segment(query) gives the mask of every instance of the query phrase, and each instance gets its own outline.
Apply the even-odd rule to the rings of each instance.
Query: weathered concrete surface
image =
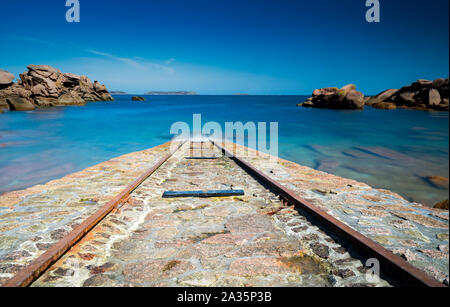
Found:
[[[366,281],[363,264],[320,229],[314,226],[293,208],[286,208],[275,195],[263,187],[228,158],[213,160],[186,160],[185,156],[198,155],[196,148],[192,153],[187,144],[135,191],[127,204],[109,216],[37,281],[34,286],[328,286],[380,286],[389,285],[384,281],[373,283]],[[448,212],[430,209],[408,202],[392,192],[372,189],[367,185],[314,170],[285,160],[271,161],[267,154],[245,158],[262,171],[337,218],[405,258],[441,281],[448,280]],[[0,226],[20,226],[0,232],[0,239],[8,249],[0,248],[0,277],[9,278],[19,268],[42,253],[36,244],[52,243],[70,228],[70,223],[79,223],[88,214],[111,198],[153,164],[169,150],[167,145],[152,150],[127,155],[43,186],[1,196]],[[191,198],[175,199],[161,199],[162,193],[167,190],[245,189],[245,197],[200,199]],[[62,219],[45,223],[46,228],[33,235],[17,231],[23,228],[42,224],[40,219],[48,219],[54,211],[61,212]],[[203,152],[203,156],[218,155],[217,150],[211,148]],[[36,212],[28,221],[19,215],[23,212]],[[94,198],[97,204],[85,204],[80,200]],[[75,211],[68,205],[75,201],[79,205]],[[241,157],[244,147],[235,146]],[[43,251],[49,245],[39,245]],[[25,203],[27,210],[19,210]],[[21,213],[11,217],[8,213]]]

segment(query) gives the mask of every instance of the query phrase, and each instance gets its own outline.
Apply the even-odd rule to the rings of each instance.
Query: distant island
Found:
[[[199,94],[193,91],[170,91],[166,92],[162,91],[151,91],[144,94],[147,95],[197,95]]]
[[[130,95],[129,93],[121,91],[111,91],[110,94],[115,95]]]

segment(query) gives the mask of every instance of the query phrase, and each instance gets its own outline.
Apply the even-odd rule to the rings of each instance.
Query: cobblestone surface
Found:
[[[367,281],[363,265],[359,260],[352,258],[348,252],[319,229],[310,223],[294,209],[286,206],[272,193],[252,178],[231,160],[225,157],[214,160],[189,160],[184,158],[191,155],[189,145],[186,144],[137,190],[133,193],[129,204],[108,217],[36,282],[34,286],[261,286],[349,286],[353,285],[386,286],[386,282],[371,283]],[[237,197],[165,199],[160,196],[167,191],[232,189],[244,189],[245,196]],[[204,156],[221,155],[218,151],[205,144],[208,149],[203,151]]]
[[[219,152],[210,145],[200,153],[199,144],[186,144],[134,192],[126,204],[111,214],[44,274],[33,286],[296,286],[388,286],[387,281],[370,282],[366,277],[366,269],[354,253],[347,250],[325,232],[310,222],[298,208],[286,207],[276,196],[247,174],[231,160],[225,157],[214,160],[188,160],[186,156],[220,156]],[[233,146],[241,157],[244,152],[253,154],[244,158],[271,177],[338,219],[379,243],[444,283],[448,281],[448,211],[435,210],[407,201],[391,191],[374,189],[362,183],[321,172],[284,160],[272,160],[270,156],[237,146]],[[0,196],[0,283],[41,254],[87,216],[114,196],[168,152],[168,144],[156,148],[120,157],[44,185]],[[162,199],[161,195],[168,190],[204,190],[208,189],[244,189],[246,196],[239,197]]]
[[[134,180],[152,166],[169,151],[169,144],[165,144],[155,148],[122,156],[54,181],[25,190],[7,193],[0,196],[0,283],[13,276],[19,269],[39,256],[101,206],[107,202]]]
[[[225,147],[247,161],[273,179],[279,182],[308,201],[344,223],[390,250],[438,280],[445,283],[449,276],[449,256],[448,252],[449,240],[449,211],[429,208],[417,203],[409,202],[397,194],[387,190],[375,189],[363,183],[322,172],[288,161],[275,158],[263,153],[237,145],[229,143]],[[448,247],[441,251],[440,246]]]

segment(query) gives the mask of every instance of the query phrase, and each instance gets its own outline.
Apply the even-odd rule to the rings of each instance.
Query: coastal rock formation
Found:
[[[363,109],[365,100],[364,95],[360,92],[356,90],[356,85],[350,84],[345,86],[340,89],[336,87],[331,87],[319,89],[316,89],[313,93],[312,97],[308,98],[303,104],[299,104],[299,106],[308,107],[320,108],[339,109]]]
[[[133,96],[132,99],[132,101],[145,101],[147,100],[143,97],[137,96]]]
[[[430,110],[449,111],[449,79],[440,78],[433,81],[421,79],[408,86],[403,87],[399,90],[395,89],[389,89],[369,99],[365,104],[377,108],[388,109],[394,109],[393,105],[397,108],[403,108],[423,110]]]
[[[87,76],[81,76],[70,73],[62,73],[57,69],[47,65],[28,65],[28,71],[20,75],[20,80],[16,83],[11,83],[15,76],[5,71],[0,71],[0,108],[7,109],[14,111],[25,111],[32,110],[38,107],[64,106],[71,105],[83,105],[88,101],[112,101],[113,99],[107,90],[107,88],[96,81],[92,83]]]

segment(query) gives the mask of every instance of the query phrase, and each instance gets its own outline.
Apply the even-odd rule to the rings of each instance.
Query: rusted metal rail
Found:
[[[37,279],[54,263],[70,249],[110,213],[119,205],[126,201],[132,192],[138,187],[150,176],[166,162],[184,143],[184,141],[178,145],[176,149],[165,156],[147,171],[128,186],[119,194],[113,199],[99,209],[79,225],[63,238],[52,246],[52,247],[22,270],[18,272],[15,276],[6,282],[2,287],[26,287],[32,284]]]
[[[357,247],[360,254],[368,259],[374,258],[379,261],[382,275],[387,276],[399,285],[409,287],[447,287],[431,277],[421,270],[415,267],[385,248],[328,214],[303,199],[294,192],[283,186],[241,158],[235,155],[222,146],[211,140],[214,145],[226,155],[235,161],[241,167],[251,175],[265,184],[290,204],[300,208],[317,220],[334,233]]]

